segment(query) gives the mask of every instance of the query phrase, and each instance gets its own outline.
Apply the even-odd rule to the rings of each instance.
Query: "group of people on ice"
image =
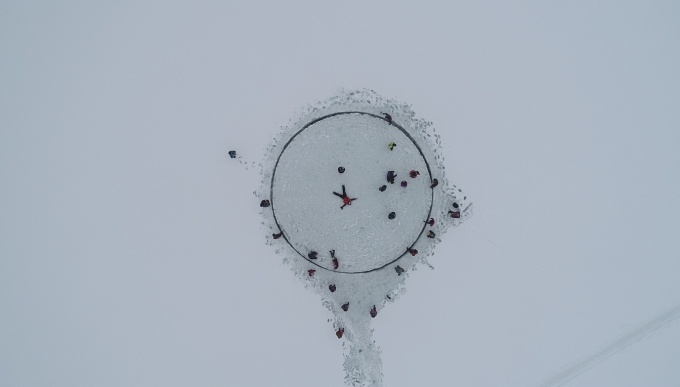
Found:
[[[377,315],[377,310],[376,305],[373,305],[369,312],[370,316],[374,319]],[[341,327],[336,330],[336,335],[338,339],[342,338],[345,332],[344,328]],[[348,311],[349,309],[349,301],[341,306],[342,311]]]
[[[335,255],[335,250],[330,250],[329,253],[332,259],[332,262],[334,270],[337,270],[339,267],[339,262],[336,256]],[[312,252],[308,253],[308,258],[311,260],[317,260],[318,258],[318,253],[315,251],[310,251]],[[309,274],[311,275],[309,276],[313,276],[313,272]]]
[[[332,194],[342,199],[343,203],[339,208],[343,209],[359,198],[351,198],[347,193],[345,185],[342,185],[342,193],[332,192]],[[334,249],[329,251],[333,270],[339,270],[340,264]],[[448,215],[452,218],[461,218],[461,213],[458,203],[453,203],[453,209],[448,211]],[[386,180],[388,184],[395,184],[395,180],[397,176],[394,170],[387,171]],[[311,251],[307,254],[307,258],[312,261],[317,261],[319,257],[318,251]],[[406,252],[415,257],[419,251],[412,246],[406,248]],[[399,265],[395,265],[394,269],[397,275],[401,276],[406,270]],[[382,113],[386,122],[390,125],[394,125],[391,115],[386,113]],[[415,179],[420,176],[420,172],[416,170],[411,170],[408,174],[410,178]],[[374,304],[369,313],[372,318],[377,317],[377,309]],[[271,204],[269,200],[265,199],[260,202],[260,207],[270,207]],[[336,331],[337,338],[342,338],[344,334],[344,328],[340,327]],[[346,312],[350,309],[350,302],[346,302],[339,307]],[[439,181],[435,178],[431,180],[430,188],[433,189],[438,186]],[[285,234],[281,231],[272,234],[273,239],[279,239]],[[426,237],[433,239],[437,236],[433,230],[428,230]],[[435,224],[435,218],[423,221],[432,228]],[[392,152],[397,145],[393,140],[388,145],[389,150]],[[328,288],[330,292],[335,292],[338,287],[334,284],[330,284]],[[307,269],[308,276],[313,277],[317,269]],[[396,218],[396,213],[393,211],[388,214],[388,219],[392,220]],[[408,185],[407,180],[402,180],[399,185],[405,189]],[[387,185],[383,184],[378,191],[383,192],[387,190]],[[342,165],[338,169],[338,173],[342,174],[346,171]],[[236,158],[236,153],[232,151],[228,153],[231,158]],[[392,299],[388,295],[387,299]]]

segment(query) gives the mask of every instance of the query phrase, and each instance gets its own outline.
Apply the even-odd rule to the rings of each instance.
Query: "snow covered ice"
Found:
[[[372,338],[371,319],[388,303],[394,302],[405,291],[404,282],[410,270],[418,263],[429,264],[426,259],[433,254],[434,248],[448,229],[461,223],[472,214],[472,205],[466,195],[446,178],[439,137],[429,122],[416,118],[409,106],[382,97],[370,90],[344,91],[303,111],[284,128],[268,149],[268,158],[263,164],[260,200],[270,200],[271,206],[262,209],[268,241],[290,266],[297,277],[321,296],[323,304],[334,314],[334,330],[342,335],[345,358],[346,384],[356,386],[382,386],[380,350]],[[390,170],[396,175],[393,185],[386,178]],[[436,221],[432,226],[427,222],[432,218]],[[435,178],[439,184],[431,189]]]

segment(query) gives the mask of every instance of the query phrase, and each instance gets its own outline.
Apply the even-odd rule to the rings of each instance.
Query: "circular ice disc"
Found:
[[[431,212],[433,199],[430,168],[418,145],[405,130],[395,122],[391,125],[379,115],[363,112],[340,112],[321,117],[303,126],[284,146],[274,168],[271,184],[271,203],[275,221],[289,244],[305,259],[322,268],[344,273],[360,273],[373,271],[398,260],[422,235]],[[343,207],[343,199],[334,193],[343,195],[343,186],[348,197],[356,200]],[[334,250],[340,266],[335,269],[329,250]],[[387,180],[387,171],[394,171],[396,177],[391,185]],[[319,252],[315,261],[307,258],[310,251]],[[413,178],[408,175],[413,169],[421,174]],[[397,145],[391,150],[388,146],[392,141]],[[344,172],[339,174],[338,167],[344,167]],[[388,218],[391,212],[395,213],[394,219]]]

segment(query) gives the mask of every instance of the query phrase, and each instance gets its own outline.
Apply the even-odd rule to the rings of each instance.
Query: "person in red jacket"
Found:
[[[335,192],[333,192],[333,194],[341,198],[342,198],[344,204],[339,208],[343,209],[347,205],[351,205],[353,201],[358,199],[356,198],[350,198],[346,193],[345,185],[342,185],[342,194]]]
[[[430,218],[430,220],[429,221],[425,221],[425,223],[429,224],[432,228],[434,226],[435,222],[434,218]]]
[[[460,218],[460,212],[458,211],[454,211],[456,212],[449,210],[449,215],[453,218]]]
[[[418,253],[419,252],[415,249],[413,249],[409,247],[408,249],[407,247],[407,251],[413,256],[417,255]]]
[[[342,338],[342,337],[344,333],[344,328],[341,328],[336,331],[336,335],[338,338],[338,339]]]
[[[308,271],[308,275],[311,277],[315,275],[313,274],[317,271],[314,269],[310,269]]]
[[[415,178],[421,174],[419,172],[415,170],[411,170],[409,173],[409,175],[411,178]]]

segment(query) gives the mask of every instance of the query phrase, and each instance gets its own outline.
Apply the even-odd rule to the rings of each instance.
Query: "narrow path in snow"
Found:
[[[653,332],[668,325],[680,316],[680,304],[666,311],[623,335],[611,343],[583,359],[569,366],[553,375],[539,385],[541,387],[559,386],[587,371],[624,348],[642,339]]]

